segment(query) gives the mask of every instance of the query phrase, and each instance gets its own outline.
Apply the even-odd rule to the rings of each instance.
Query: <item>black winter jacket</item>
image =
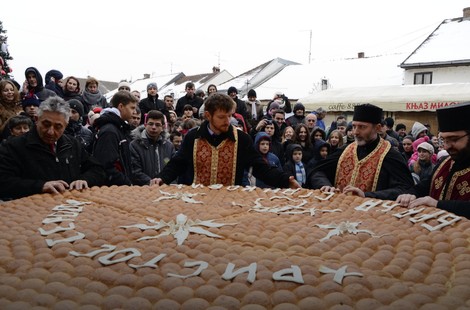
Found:
[[[168,120],[169,118],[169,113],[164,102],[163,101],[158,99],[158,94],[154,97],[148,95],[148,97],[141,100],[138,105],[141,111],[141,124],[143,124],[145,120],[145,114],[152,110],[157,110],[161,112],[165,115]]]
[[[42,193],[43,186],[47,181],[62,180],[70,184],[74,180],[83,180],[87,181],[89,187],[103,185],[105,180],[105,173],[103,168],[96,159],[89,155],[78,141],[71,137],[64,135],[58,140],[55,154],[50,150],[49,146],[43,143],[34,126],[31,131],[19,137],[13,137],[0,147],[0,197],[3,199],[24,197],[34,194]]]
[[[94,157],[104,166],[107,176],[106,185],[131,185],[131,158],[129,146],[130,142],[130,125],[113,112],[107,111],[94,121],[94,125],[97,130],[94,143],[93,152]]]

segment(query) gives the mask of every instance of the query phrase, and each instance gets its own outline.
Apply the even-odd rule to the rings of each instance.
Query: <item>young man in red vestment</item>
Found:
[[[253,166],[253,175],[270,186],[282,188],[301,188],[294,178],[267,163],[255,149],[250,136],[246,133],[233,127],[229,122],[236,107],[232,98],[224,94],[216,93],[211,95],[205,100],[204,115],[205,120],[200,126],[189,131],[184,138],[180,149],[157,176],[159,185],[164,183],[169,184],[179,176],[179,183],[190,185],[191,183],[207,185],[220,184],[227,186],[234,185],[242,185],[245,170]]]

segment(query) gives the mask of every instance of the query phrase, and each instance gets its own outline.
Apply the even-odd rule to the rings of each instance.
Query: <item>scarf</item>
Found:
[[[251,105],[252,109],[251,114],[252,112],[252,117],[255,121],[257,118],[257,112],[256,101],[249,101]]]
[[[305,184],[306,180],[306,174],[303,163],[301,162],[295,164],[296,175],[295,176],[296,180],[302,185],[303,184]]]
[[[103,107],[104,106],[101,106],[102,95],[99,90],[97,93],[92,93],[87,90],[85,90],[82,95],[84,103],[88,105],[88,107],[95,106],[95,105]]]

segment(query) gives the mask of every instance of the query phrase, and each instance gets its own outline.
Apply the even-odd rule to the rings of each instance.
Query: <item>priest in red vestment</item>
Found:
[[[311,188],[344,193],[350,193],[363,197],[369,197],[387,200],[394,200],[402,193],[413,185],[413,180],[404,160],[400,153],[391,147],[390,143],[379,137],[383,112],[381,108],[370,104],[355,105],[352,127],[355,141],[347,145],[316,165],[309,174],[308,181]]]
[[[470,218],[470,102],[468,102],[441,108],[436,110],[441,140],[445,150],[449,153],[448,157],[441,159],[441,162],[435,168],[431,177],[423,180],[404,194],[398,197],[396,201],[405,206],[413,208],[423,205],[435,207],[452,212],[456,214]]]

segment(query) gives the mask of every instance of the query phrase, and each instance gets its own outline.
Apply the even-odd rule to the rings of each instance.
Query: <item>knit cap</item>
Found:
[[[75,99],[70,99],[68,101],[70,108],[75,110],[80,116],[81,117],[82,117],[84,113],[84,109],[83,105],[79,100]]]
[[[21,103],[23,108],[30,106],[34,106],[39,107],[41,102],[37,96],[33,94],[28,94],[22,101]]]

